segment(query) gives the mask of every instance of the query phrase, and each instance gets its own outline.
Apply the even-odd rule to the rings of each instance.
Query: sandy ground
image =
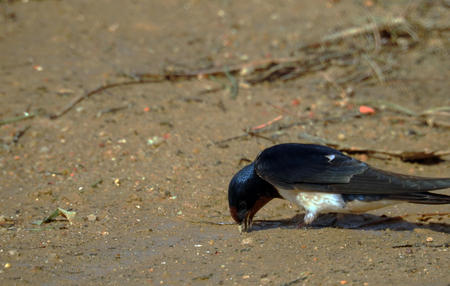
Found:
[[[245,163],[266,147],[283,142],[308,142],[313,135],[344,146],[393,151],[448,151],[450,139],[448,115],[434,108],[450,106],[449,87],[448,27],[450,16],[448,1],[119,1],[115,0],[39,1],[0,1],[0,120],[10,119],[28,112],[35,117],[0,125],[0,285],[218,285],[449,285],[449,206],[399,205],[378,210],[362,216],[347,216],[336,221],[333,215],[323,216],[311,229],[297,229],[303,212],[285,201],[273,201],[257,214],[254,231],[240,235],[228,212],[227,189],[229,180]],[[238,92],[229,89],[236,77],[203,77],[111,88],[83,100],[57,119],[49,118],[74,99],[102,85],[131,80],[123,75],[204,68],[256,62],[263,59],[301,56],[299,45],[320,41],[326,35],[388,19],[405,16],[415,20],[399,34],[366,33],[334,43],[325,50],[366,45],[366,50],[351,67],[330,62],[291,81],[274,81],[251,85],[241,82]],[[384,169],[416,175],[450,177],[449,155],[437,160],[405,162],[398,158],[380,154],[354,154],[357,158]],[[40,225],[33,224],[59,208],[77,212],[71,223],[59,216],[56,221]],[[265,124],[272,128],[257,136],[246,136],[218,144],[222,140],[243,134],[245,130]],[[369,80],[338,81],[353,71],[369,71]],[[375,115],[355,116],[361,103],[375,108]],[[432,108],[432,115],[408,115],[405,109],[419,113]],[[298,122],[288,128],[275,128]]]

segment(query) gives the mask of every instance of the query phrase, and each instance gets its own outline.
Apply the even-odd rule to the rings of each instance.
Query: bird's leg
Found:
[[[313,212],[307,211],[304,217],[304,223],[308,225],[312,223],[315,219],[317,217],[317,213]]]
[[[302,222],[298,225],[298,228],[302,228],[306,227],[312,223],[315,219],[317,217],[317,213],[309,211],[306,211],[305,215]]]

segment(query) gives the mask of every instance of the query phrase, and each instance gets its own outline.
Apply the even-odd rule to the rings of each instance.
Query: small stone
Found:
[[[92,222],[97,220],[97,216],[93,214],[91,214],[87,216],[87,220],[91,222]]]
[[[49,147],[45,146],[44,146],[40,148],[39,152],[42,153],[48,153],[50,149]]]
[[[249,237],[250,238],[244,238],[241,242],[241,244],[246,245],[251,244],[253,241],[253,239]]]
[[[338,139],[342,141],[346,139],[346,137],[343,133],[339,133],[337,137],[338,137]]]
[[[8,253],[10,256],[14,256],[17,255],[17,250],[9,250]]]
[[[153,137],[148,139],[147,141],[147,145],[154,146],[152,147],[157,147],[159,146],[165,141],[164,138],[163,138],[159,136],[153,136]]]
[[[431,237],[427,237],[426,240],[428,242],[432,242],[433,240],[433,238]]]
[[[5,263],[4,266],[5,269],[7,269],[11,267],[11,264],[9,263]]]

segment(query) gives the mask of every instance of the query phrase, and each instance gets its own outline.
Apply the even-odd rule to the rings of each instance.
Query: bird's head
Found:
[[[280,196],[277,190],[270,184],[258,176],[255,172],[253,163],[248,165],[235,174],[229,185],[228,192],[228,196],[230,212],[232,217],[239,225],[239,230],[246,232],[251,228],[253,218],[257,211],[274,198],[279,198]]]

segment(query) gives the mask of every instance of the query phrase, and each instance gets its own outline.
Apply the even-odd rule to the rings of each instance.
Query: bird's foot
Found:
[[[311,224],[313,222],[317,215],[314,213],[309,212],[307,213],[306,213],[303,219],[303,222],[299,223],[298,228],[307,229]]]

